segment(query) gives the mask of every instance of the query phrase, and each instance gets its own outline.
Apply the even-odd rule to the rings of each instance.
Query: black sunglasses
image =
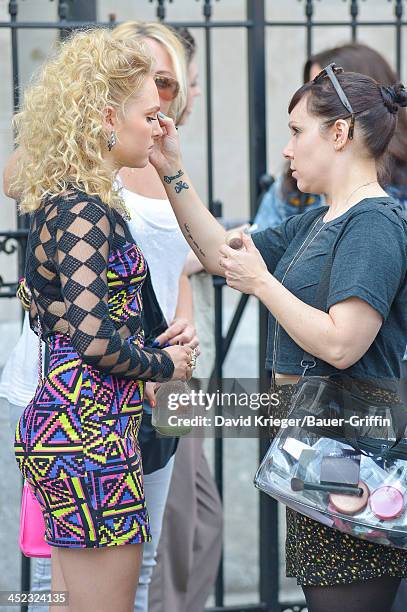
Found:
[[[324,77],[328,77],[330,80],[343,105],[349,113],[351,117],[350,125],[348,135],[349,140],[353,139],[355,119],[355,114],[349,101],[335,74],[340,74],[344,72],[343,68],[336,66],[334,62],[328,65],[319,72],[313,80],[314,83],[316,83]]]

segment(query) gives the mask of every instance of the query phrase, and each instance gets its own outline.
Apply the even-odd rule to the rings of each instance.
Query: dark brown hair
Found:
[[[194,57],[196,50],[196,42],[193,36],[188,28],[184,27],[173,27],[174,30],[183,45],[187,63],[188,65]]]
[[[345,72],[341,74],[337,74],[337,78],[353,109],[356,117],[356,126],[361,132],[368,156],[378,161],[382,159],[394,134],[397,123],[398,106],[407,106],[407,92],[400,83],[392,87],[383,87],[370,77],[356,72]],[[290,113],[306,95],[307,101],[307,108],[310,113],[323,119],[323,125],[332,126],[336,120],[349,117],[349,112],[343,105],[334,87],[329,78],[325,76],[316,82],[310,81],[297,90],[290,101],[288,112]]]
[[[335,62],[338,66],[342,66],[345,72],[357,72],[369,76],[378,82],[384,85],[390,85],[397,81],[397,76],[386,60],[374,49],[366,45],[358,43],[351,43],[325,50],[310,57],[305,64],[303,75],[305,84],[310,80],[310,74],[312,66],[316,64],[322,68],[331,62]]]
[[[366,45],[355,43],[351,43],[326,50],[310,57],[304,68],[304,82],[309,81],[312,65],[317,64],[322,67],[332,62],[343,67],[345,72],[356,72],[360,75],[366,75],[382,85],[390,86],[396,82],[397,76],[383,57],[376,51]],[[379,168],[379,179],[382,185],[407,185],[407,114],[405,108],[399,108],[397,120],[389,113],[383,115],[388,130],[394,122],[393,135],[388,143],[386,154],[382,156]],[[297,191],[296,182],[292,179],[291,172],[287,168],[283,184],[283,193],[285,198],[290,191]],[[380,97],[384,92],[384,97],[387,101],[388,109],[384,105],[384,99],[380,110],[380,99],[375,91],[374,99],[377,103],[377,112],[372,113],[377,116],[390,109],[392,101],[386,92],[380,91]],[[374,134],[366,142],[367,146],[372,145],[374,150],[380,150],[381,146],[379,141],[386,138],[386,129],[378,129],[376,146],[373,146]],[[346,117],[346,111],[331,86],[332,92],[337,98],[338,108],[342,113],[341,117]],[[363,113],[356,115],[356,124],[363,125]],[[355,102],[355,111],[362,109],[361,101]],[[354,96],[349,92],[349,98],[353,106]],[[370,124],[369,119],[365,116],[365,127]],[[343,76],[339,75],[341,86]]]

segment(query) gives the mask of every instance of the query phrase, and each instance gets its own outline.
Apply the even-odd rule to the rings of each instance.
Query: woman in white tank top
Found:
[[[168,199],[162,199],[150,198],[123,187],[122,194],[127,208],[132,218],[128,223],[130,230],[140,247],[147,260],[150,269],[154,290],[167,323],[171,323],[175,316],[179,294],[177,290],[187,255],[190,249],[180,230],[174,213]]]

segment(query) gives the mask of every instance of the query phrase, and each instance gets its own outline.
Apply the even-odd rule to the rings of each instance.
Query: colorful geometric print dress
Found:
[[[147,274],[147,265],[120,214],[103,204],[99,198],[72,189],[68,195],[47,201],[33,216],[29,239],[26,281],[31,293],[30,319],[32,328],[49,343],[50,361],[47,375],[39,384],[34,397],[23,413],[16,430],[15,453],[20,471],[30,484],[43,510],[46,528],[46,540],[50,545],[73,548],[95,548],[150,541],[149,522],[144,500],[142,468],[137,436],[142,413],[144,380],[165,381],[172,377],[174,366],[168,354],[159,349],[143,348],[141,289]]]

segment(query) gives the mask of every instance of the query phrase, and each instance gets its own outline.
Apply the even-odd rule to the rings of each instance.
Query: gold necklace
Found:
[[[356,192],[360,189],[364,187],[378,182],[375,180],[361,185],[355,188],[350,194],[346,200],[344,206],[346,207],[349,201],[352,196]],[[346,212],[345,210],[344,212]],[[341,214],[343,214],[342,212]]]
[[[347,205],[351,197],[355,192],[364,187],[378,182],[375,180],[361,185],[353,190],[347,199],[345,203],[345,207]]]
[[[132,217],[129,209],[125,203],[124,199],[122,197],[122,207],[121,214],[122,216],[126,221],[130,221]]]

